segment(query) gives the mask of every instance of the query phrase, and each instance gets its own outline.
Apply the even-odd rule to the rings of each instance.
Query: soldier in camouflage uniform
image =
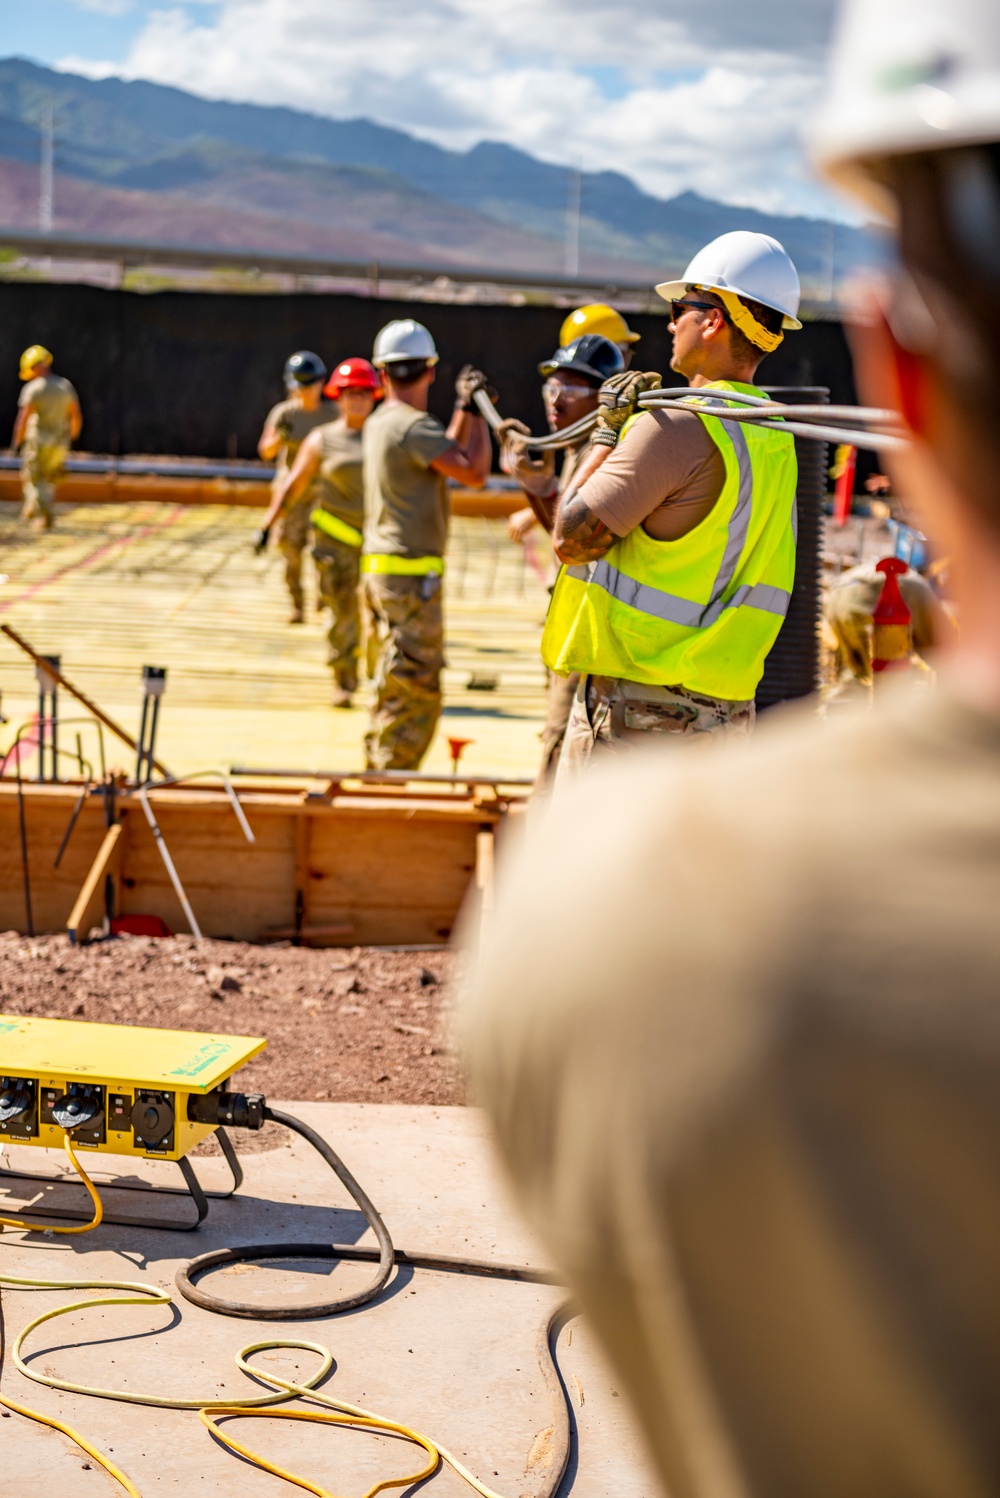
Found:
[[[81,431],[82,417],[77,393],[69,381],[52,373],[53,355],[37,343],[25,350],[20,359],[20,377],[24,384],[20,395],[12,445],[20,451],[22,463],[21,473],[23,500],[22,519],[32,520],[36,526],[49,530],[53,524],[55,493],[69,448]]]
[[[302,443],[291,469],[277,486],[265,524],[267,530],[287,505],[295,505],[302,495],[311,494],[317,502],[309,514],[313,539],[312,553],[317,574],[320,607],[329,609],[328,662],[334,674],[333,706],[347,708],[358,685],[360,553],[364,512],[361,430],[382,388],[374,367],[363,359],[353,358],[338,364],[323,393],[339,403],[340,417],[312,431]]]
[[[484,376],[467,366],[458,377],[456,406],[447,429],[426,410],[438,356],[430,333],[420,324],[408,318],[383,327],[376,340],[373,361],[381,371],[388,398],[365,424],[362,438],[365,488],[364,590],[377,644],[376,697],[370,729],[365,740],[367,766],[371,769],[417,769],[431,743],[441,710],[440,674],[444,663],[442,591],[449,513],[445,478],[481,488],[489,475],[491,448],[487,425],[472,407],[473,393],[485,385]]]
[[[273,494],[282,488],[302,444],[311,431],[336,419],[337,408],[323,400],[323,385],[327,371],[322,359],[308,351],[298,351],[286,361],[284,373],[289,398],[275,405],[267,415],[258,447],[259,456],[266,461],[278,460]],[[289,623],[302,623],[304,616],[304,594],[302,582],[302,557],[311,540],[310,515],[313,497],[309,485],[292,502],[284,505],[277,542],[284,558],[286,583],[293,603]],[[265,546],[270,527],[267,520],[258,537],[258,547]]]
[[[621,352],[608,338],[597,334],[585,334],[569,340],[538,368],[544,380],[542,391],[548,427],[553,432],[563,431],[597,409],[599,388],[608,377],[625,369]],[[563,452],[561,471],[556,476],[554,452],[544,451],[537,456],[520,439],[531,434],[529,428],[517,419],[503,421],[497,435],[501,443],[500,464],[502,471],[516,478],[523,488],[535,518],[551,535],[557,499],[578,479],[581,464],[589,453],[589,435],[585,435]],[[566,728],[579,680],[578,672],[563,678],[550,671],[547,682],[547,711],[542,733],[542,762],[536,784],[540,792],[553,780],[564,741]],[[522,539],[523,529],[517,525],[511,539]]]

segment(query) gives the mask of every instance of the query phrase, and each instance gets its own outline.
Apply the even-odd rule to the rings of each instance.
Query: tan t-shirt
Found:
[[[78,399],[76,390],[68,379],[51,373],[31,380],[22,387],[18,402],[20,408],[30,408],[25,434],[26,439],[43,444],[69,446],[71,439],[70,416]]]
[[[321,457],[316,488],[316,498],[321,507],[330,512],[356,529],[362,529],[364,513],[364,496],[361,431],[350,429],[343,417],[320,428]]]
[[[429,464],[455,445],[437,418],[400,402],[386,402],[368,418],[362,432],[365,496],[365,553],[411,557],[442,556],[446,548],[449,514],[445,478],[431,470]]]
[[[288,433],[279,451],[277,463],[279,474],[284,473],[292,465],[302,443],[312,430],[332,422],[338,417],[337,403],[322,401],[316,411],[307,411],[294,400],[288,399],[271,407],[264,425],[284,426]]]
[[[624,537],[640,525],[656,540],[673,541],[691,532],[710,512],[720,495],[725,481],[725,460],[700,419],[693,412],[670,408],[644,412],[578,493],[588,507],[617,537]]]
[[[636,1410],[670,1498],[727,1498],[778,1494],[839,1498],[896,1494],[980,1498],[1000,1492],[996,1407],[1000,1359],[1000,716],[971,710],[947,691],[890,685],[873,710],[819,724],[811,707],[763,718],[753,742],[637,751],[552,804],[523,851],[500,874],[494,918],[464,1006],[476,1092],[491,1117],[524,1210],[572,1287]]]

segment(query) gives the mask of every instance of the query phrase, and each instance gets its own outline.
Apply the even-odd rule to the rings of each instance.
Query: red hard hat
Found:
[[[333,371],[324,389],[324,394],[335,399],[343,389],[350,388],[365,389],[380,393],[382,389],[380,377],[374,366],[362,357],[353,357],[340,362]]]

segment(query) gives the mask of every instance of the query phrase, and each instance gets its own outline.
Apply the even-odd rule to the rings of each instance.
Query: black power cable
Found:
[[[191,1100],[199,1110],[206,1104],[219,1110],[215,1122],[259,1128],[265,1120],[276,1122],[305,1138],[333,1170],[364,1215],[377,1240],[378,1248],[332,1243],[277,1243],[221,1248],[196,1257],[178,1271],[174,1280],[180,1293],[193,1304],[215,1313],[261,1321],[301,1320],[334,1315],[370,1303],[385,1286],[396,1263],[428,1269],[543,1284],[559,1284],[559,1279],[543,1271],[499,1262],[430,1254],[418,1254],[395,1248],[380,1213],[340,1157],[316,1131],[296,1117],[265,1105],[262,1099],[231,1094],[212,1094],[208,1098]],[[195,1282],[207,1272],[232,1263],[273,1261],[285,1259],[347,1260],[378,1263],[374,1278],[360,1291],[329,1301],[302,1306],[266,1306],[213,1295]]]

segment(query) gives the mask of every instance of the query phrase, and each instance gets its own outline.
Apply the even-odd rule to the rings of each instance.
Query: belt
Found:
[[[432,574],[443,575],[445,568],[444,558],[437,556],[428,556],[413,558],[384,554],[366,554],[361,557],[361,572],[388,575],[418,576]]]
[[[310,520],[316,528],[325,534],[352,547],[360,547],[363,539],[362,533],[337,517],[330,512],[321,508],[317,508],[310,512]]]

